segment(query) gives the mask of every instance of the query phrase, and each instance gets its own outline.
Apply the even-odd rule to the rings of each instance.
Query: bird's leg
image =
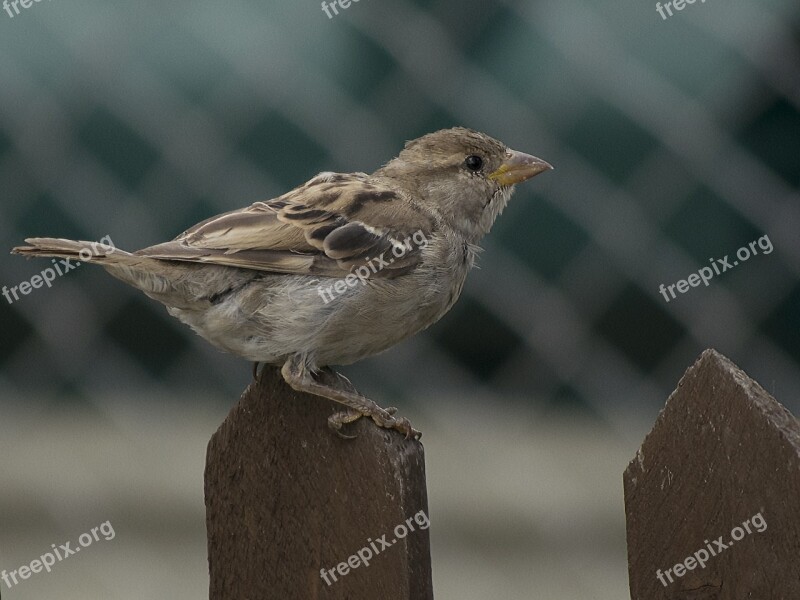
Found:
[[[339,374],[329,367],[323,367],[316,374],[312,373],[312,376],[317,383],[349,393],[359,395],[357,391],[350,380],[343,375]],[[357,410],[347,410],[332,414],[328,419],[328,425],[332,429],[341,437],[345,439],[353,439],[358,436],[352,435],[347,435],[340,430],[346,424],[353,423],[365,415]]]
[[[332,415],[328,420],[329,426],[342,437],[352,438],[341,433],[341,427],[345,424],[351,423],[364,416],[368,416],[380,427],[397,430],[407,437],[418,439],[422,434],[414,429],[406,418],[394,418],[395,408],[383,409],[374,402],[359,394],[348,379],[328,368],[321,369],[316,378],[300,355],[293,355],[286,362],[282,368],[281,372],[285,380],[293,389],[324,397],[347,406],[351,410]]]
[[[312,375],[316,381],[325,385],[362,397],[355,388],[350,380],[342,374],[338,373],[329,367],[322,367],[317,373]],[[347,435],[341,432],[342,426],[356,421],[365,415],[357,410],[349,410],[335,413],[328,418],[329,426],[341,437],[348,439],[354,439],[356,436]],[[390,415],[394,416],[398,409],[395,407],[388,407],[383,410]],[[421,432],[415,432],[415,440],[421,436]],[[409,436],[408,432],[403,431],[408,438]]]

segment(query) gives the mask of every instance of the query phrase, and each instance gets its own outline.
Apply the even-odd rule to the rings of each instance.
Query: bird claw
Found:
[[[410,439],[419,440],[423,434],[419,431],[414,429],[409,420],[406,418],[400,417],[402,418],[397,419],[394,428],[398,431],[404,434],[406,440]]]
[[[397,407],[390,407],[383,411],[389,415],[388,420],[381,415],[376,414],[372,415],[373,421],[382,428],[393,429],[403,434],[406,440],[411,439],[419,440],[422,434],[419,431],[414,429],[408,419],[403,417],[396,418],[393,416],[397,411]]]
[[[344,411],[335,413],[328,418],[328,425],[338,436],[344,439],[351,440],[356,438],[356,435],[348,435],[342,432],[341,429],[344,424],[352,423],[364,416],[362,413],[355,411]]]
[[[397,418],[393,416],[397,411],[397,407],[389,407],[383,411],[383,414],[377,413],[368,415],[357,411],[345,411],[335,413],[328,418],[328,425],[338,436],[344,439],[355,439],[357,435],[350,435],[346,434],[341,431],[343,425],[352,423],[365,416],[370,416],[379,427],[387,429],[394,429],[403,434],[406,440],[411,439],[419,440],[422,434],[419,431],[414,429],[408,419],[403,417]]]

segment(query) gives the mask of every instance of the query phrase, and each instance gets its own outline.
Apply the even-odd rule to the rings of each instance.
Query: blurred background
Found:
[[[494,230],[457,306],[437,325],[385,354],[344,369],[361,390],[384,405],[394,405],[425,433],[435,592],[439,600],[482,598],[617,599],[628,597],[622,472],[683,372],[709,346],[728,356],[796,414],[800,404],[800,7],[795,0],[699,1],[664,21],[652,2],[524,0],[362,0],[329,19],[317,0],[172,3],[54,0],[0,18],[0,285],[16,286],[51,265],[5,254],[26,236],[41,235],[96,240],[108,235],[118,247],[133,250],[166,240],[210,215],[281,194],[322,170],[371,171],[398,153],[405,141],[446,126],[467,125],[551,162],[557,169],[521,186]],[[202,475],[206,442],[251,379],[250,364],[218,352],[168,315],[163,307],[93,267],[80,267],[12,303],[0,297],[0,569],[13,570],[110,519],[116,536],[2,593],[6,598],[201,598],[208,595]],[[667,303],[658,290],[766,235],[775,247]]]

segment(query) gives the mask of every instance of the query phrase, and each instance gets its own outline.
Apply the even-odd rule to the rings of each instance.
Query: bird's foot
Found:
[[[354,439],[358,436],[344,434],[341,430],[343,425],[352,423],[363,417],[370,417],[380,427],[388,429],[395,429],[404,435],[406,439],[413,439],[417,440],[421,438],[421,432],[413,428],[409,420],[403,417],[397,418],[394,416],[397,411],[397,407],[391,407],[384,409],[380,409],[371,413],[363,413],[357,410],[344,411],[335,413],[328,418],[329,427],[341,437],[345,439]]]
[[[313,372],[305,363],[302,356],[294,355],[285,362],[281,372],[286,382],[294,389],[324,397],[346,406],[349,410],[331,415],[328,420],[329,426],[341,437],[348,439],[355,437],[344,434],[341,430],[344,425],[354,422],[364,416],[370,417],[379,427],[396,430],[407,438],[419,439],[422,433],[414,429],[408,419],[394,416],[397,411],[394,407],[383,409],[374,402],[358,393],[350,382],[345,377],[326,367]]]
[[[355,439],[357,435],[347,435],[341,431],[343,425],[353,423],[365,415],[363,413],[356,411],[343,411],[332,414],[328,419],[328,426],[340,437],[344,439]]]

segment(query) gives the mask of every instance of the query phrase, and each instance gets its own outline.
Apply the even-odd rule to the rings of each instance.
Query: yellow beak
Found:
[[[534,156],[513,150],[509,150],[506,160],[502,163],[498,169],[488,175],[488,179],[496,181],[502,185],[507,186],[513,185],[524,181],[547,170],[553,169],[552,165],[545,161]]]

